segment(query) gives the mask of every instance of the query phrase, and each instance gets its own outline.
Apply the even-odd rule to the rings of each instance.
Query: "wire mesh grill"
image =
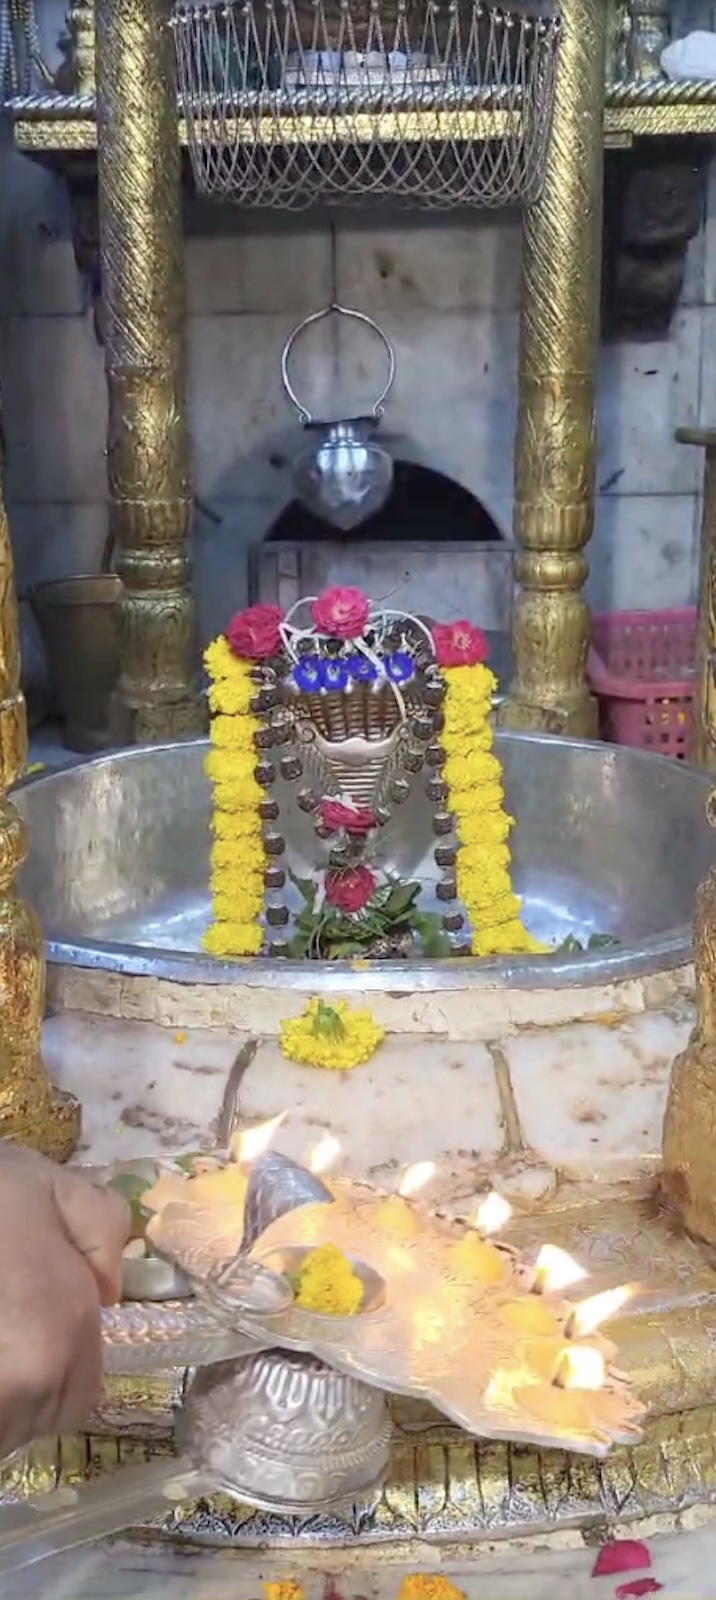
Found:
[[[173,19],[180,94],[193,170],[199,191],[248,206],[296,209],[320,202],[342,204],[382,198],[435,208],[532,203],[540,194],[550,130],[560,23],[544,0],[533,0],[529,14],[487,5],[478,0],[214,0],[200,4],[175,4]]]

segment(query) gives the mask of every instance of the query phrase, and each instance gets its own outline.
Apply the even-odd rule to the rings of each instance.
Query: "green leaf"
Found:
[[[590,936],[587,947],[589,950],[616,946],[620,943],[619,939],[612,935],[601,933],[595,933]]]
[[[310,940],[302,934],[296,934],[291,940],[289,944],[289,954],[294,959],[302,959],[306,957]]]
[[[342,959],[354,956],[363,956],[366,946],[355,941],[345,940],[340,940],[333,943],[331,943],[327,950],[327,959]]]
[[[153,1182],[135,1173],[121,1172],[112,1176],[107,1185],[122,1195],[130,1202],[137,1200],[153,1186]]]
[[[312,879],[302,879],[298,877],[289,869],[288,874],[290,880],[297,889],[305,903],[305,905],[311,909],[314,907],[316,894],[316,885]]]
[[[584,953],[584,948],[580,941],[573,935],[569,934],[556,948],[556,954],[580,954]]]
[[[194,1163],[207,1153],[205,1152],[194,1152],[184,1154],[174,1158],[174,1165],[183,1171],[187,1172],[191,1172]]]
[[[385,908],[392,922],[399,916],[404,916],[414,905],[420,893],[420,883],[396,884],[392,889]]]

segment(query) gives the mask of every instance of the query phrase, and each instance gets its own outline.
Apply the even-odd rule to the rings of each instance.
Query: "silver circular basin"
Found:
[[[556,946],[571,934],[585,946],[592,934],[612,935],[619,943],[597,950],[541,957],[361,964],[360,973],[349,963],[311,963],[311,990],[392,989],[409,974],[411,988],[434,991],[488,983],[531,987],[602,983],[677,967],[690,959],[690,924],[696,887],[715,859],[716,840],[705,818],[705,801],[713,780],[697,769],[629,749],[529,735],[500,734],[496,745],[504,765],[508,808],[518,821],[513,837],[514,878],[531,931]],[[32,778],[17,788],[15,799],[31,830],[31,847],[20,885],[43,919],[50,962],[206,984],[251,984],[305,987],[307,963],[265,960],[218,962],[201,952],[201,937],[209,919],[210,786],[203,770],[205,740],[105,755],[64,770]],[[430,809],[418,777],[411,800],[397,811],[383,834],[384,863],[425,883],[428,906],[436,879]],[[296,874],[312,874],[317,846],[309,820],[295,807],[287,787],[282,817]]]

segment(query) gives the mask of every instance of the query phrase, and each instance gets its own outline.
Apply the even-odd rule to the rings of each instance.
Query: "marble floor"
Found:
[[[397,1600],[402,1579],[416,1573],[442,1575],[470,1600],[610,1600],[660,1593],[663,1600],[716,1600],[716,1527],[697,1527],[650,1541],[641,1557],[642,1565],[608,1576],[594,1577],[595,1548],[526,1552],[491,1550],[468,1563],[447,1558],[439,1565],[368,1555],[342,1561],[333,1554],[329,1561],[318,1559],[312,1570],[301,1569],[300,1589],[305,1600]],[[262,1589],[264,1584],[288,1584],[297,1578],[285,1561],[268,1555],[205,1553],[178,1554],[168,1550],[144,1549],[117,1541],[100,1549],[87,1550],[32,1568],[5,1580],[0,1588],[3,1600],[100,1600],[223,1600],[262,1600],[302,1600],[301,1596]],[[442,1600],[438,1593],[426,1592],[424,1600]]]

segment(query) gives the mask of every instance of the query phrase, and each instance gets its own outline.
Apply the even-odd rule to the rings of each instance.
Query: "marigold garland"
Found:
[[[443,774],[450,791],[449,803],[460,844],[456,864],[457,892],[472,925],[471,953],[477,957],[543,951],[545,947],[528,932],[521,920],[521,902],[513,892],[510,874],[510,852],[507,842],[513,822],[504,809],[503,770],[497,757],[492,753],[493,733],[489,718],[497,679],[487,667],[480,663],[445,667],[444,729],[440,737],[446,757]]]
[[[340,1000],[328,1004],[317,998],[312,998],[301,1018],[282,1021],[280,1029],[280,1046],[284,1057],[299,1064],[336,1071],[348,1071],[370,1060],[385,1036],[385,1031],[368,1010],[352,1010],[346,1001]]]
[[[213,921],[204,938],[204,946],[214,957],[241,957],[259,954],[263,943],[263,931],[259,922],[264,902],[264,871],[266,863],[259,806],[263,792],[255,777],[256,756],[255,735],[261,724],[250,708],[255,691],[252,680],[252,664],[237,657],[223,636],[209,645],[203,658],[210,681],[209,702],[212,714],[210,731],[211,747],[204,766],[213,785],[214,805],[212,822],[211,881]]]
[[[356,1315],[360,1311],[364,1297],[364,1284],[354,1270],[348,1257],[336,1246],[327,1244],[310,1251],[305,1258],[298,1274],[295,1305],[301,1309],[324,1315],[344,1317]]]

